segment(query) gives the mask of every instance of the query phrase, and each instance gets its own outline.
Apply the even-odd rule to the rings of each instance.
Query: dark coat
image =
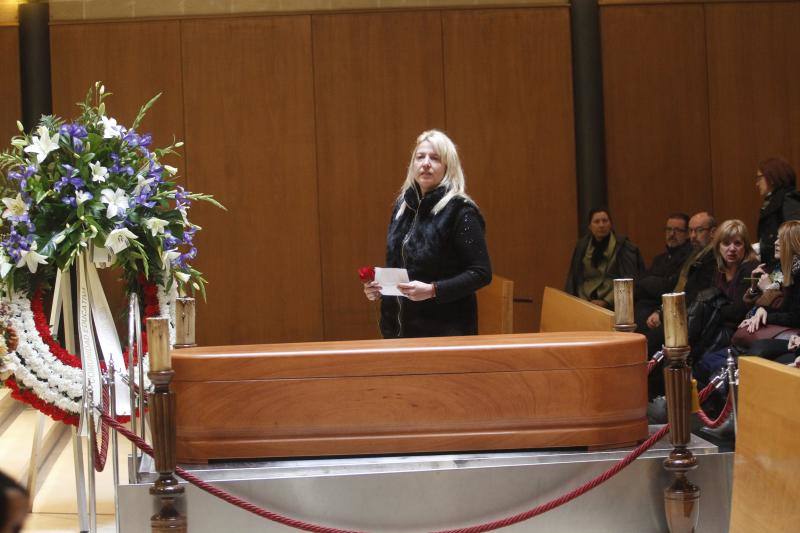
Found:
[[[637,279],[646,266],[637,246],[625,237],[615,234],[616,242],[616,247],[612,256],[606,273],[611,279],[620,278],[630,278]],[[577,296],[579,287],[583,282],[583,259],[590,242],[591,236],[590,234],[579,239],[574,250],[565,286],[565,292]]]
[[[782,287],[783,295],[782,304],[779,310],[773,311],[768,310],[767,319],[767,324],[795,328],[800,328],[800,278],[800,273],[793,273],[792,285]]]
[[[774,190],[760,210],[759,214],[757,235],[760,247],[760,258],[763,263],[773,266],[777,263],[774,257],[774,243],[777,237],[779,227],[784,222],[790,220],[800,220],[800,193],[789,186]]]
[[[688,240],[676,248],[669,248],[663,253],[656,256],[653,260],[651,267],[645,271],[635,283],[634,293],[635,301],[635,320],[640,332],[647,330],[646,321],[649,315],[660,308],[662,295],[673,291],[682,267],[693,252],[692,243]]]
[[[635,284],[635,296],[637,300],[648,301],[655,301],[656,305],[660,305],[662,294],[671,292],[675,286],[682,267],[693,251],[691,243],[688,239],[685,243],[673,249],[667,248],[666,252],[658,255],[654,258],[651,267],[644,272]]]
[[[686,283],[684,287],[686,305],[689,306],[695,299],[700,291],[707,289],[713,285],[718,268],[713,251],[710,245],[698,251],[686,261],[692,262],[684,268],[688,268]]]
[[[399,218],[395,218],[403,202],[398,202],[394,207],[387,236],[386,266],[394,268],[407,268],[409,279],[435,284],[435,298],[416,302],[403,297],[383,296],[381,303],[381,332],[385,338],[408,337],[451,336],[477,334],[477,304],[475,291],[491,282],[491,266],[484,235],[485,223],[476,205],[461,197],[452,198],[435,216],[431,210],[445,194],[445,188],[441,186],[420,199],[420,189],[416,186],[407,190],[404,196],[405,209]]]

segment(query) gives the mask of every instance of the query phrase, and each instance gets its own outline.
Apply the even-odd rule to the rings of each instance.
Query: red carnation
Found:
[[[375,276],[375,268],[370,266],[365,266],[358,269],[359,278],[360,278],[362,282],[370,282],[374,280]]]

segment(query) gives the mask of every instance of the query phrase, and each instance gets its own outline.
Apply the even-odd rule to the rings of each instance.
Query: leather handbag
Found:
[[[790,327],[768,324],[761,327],[752,333],[749,333],[746,328],[738,328],[734,334],[731,343],[737,348],[742,349],[746,349],[750,348],[753,342],[760,340],[771,339],[788,340],[791,335],[796,335],[800,334],[800,330]]]

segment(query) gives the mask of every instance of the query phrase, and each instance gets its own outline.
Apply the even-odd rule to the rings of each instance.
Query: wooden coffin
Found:
[[[438,338],[354,341],[195,348],[173,351],[174,389],[177,400],[177,455],[179,462],[204,462],[215,459],[315,456],[572,447],[614,447],[647,438],[646,403],[646,340],[640,335],[609,332],[573,332]]]

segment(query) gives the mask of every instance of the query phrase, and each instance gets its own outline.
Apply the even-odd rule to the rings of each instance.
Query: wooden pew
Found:
[[[585,332],[328,342],[181,349],[173,351],[174,385],[177,401],[177,455],[180,462],[203,462],[214,459],[406,453],[588,446],[603,447],[629,444],[647,438],[645,345],[644,337],[610,332]]]
[[[478,331],[480,335],[493,334],[513,333],[513,294],[514,284],[512,280],[493,274],[492,283],[476,292],[478,307]]]
[[[545,286],[542,302],[540,332],[597,331],[614,331],[614,315],[613,311],[608,310],[554,288]]]
[[[740,376],[738,429],[734,465],[732,505],[730,528],[731,533],[772,532],[800,531],[800,507],[797,500],[800,489],[800,415],[800,370],[756,357],[741,357],[739,361]]]

